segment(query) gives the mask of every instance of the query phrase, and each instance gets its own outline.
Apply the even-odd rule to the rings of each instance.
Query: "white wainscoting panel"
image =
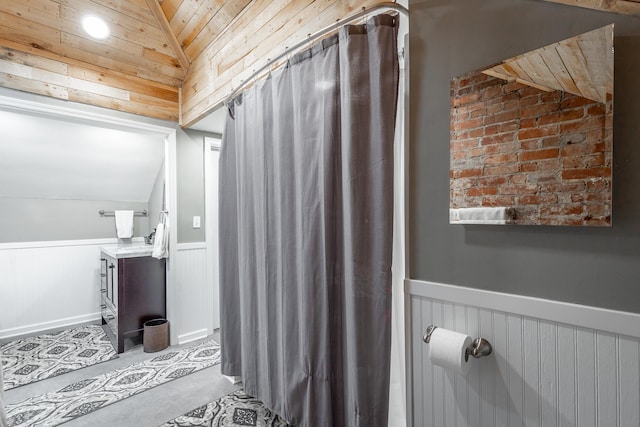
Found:
[[[0,339],[4,340],[100,320],[99,298],[100,280],[100,246],[117,243],[117,239],[93,239],[91,240],[7,243],[0,244]]]
[[[438,300],[419,293],[409,296],[409,374],[409,414],[412,426],[467,426],[471,427],[520,426],[621,426],[640,426],[640,340],[634,337],[487,308],[447,301],[441,293]],[[488,339],[493,347],[493,354],[483,359],[472,359],[470,371],[465,377],[430,363],[428,347],[422,340],[426,327],[431,324],[463,333]],[[415,281],[407,290],[419,287]]]
[[[182,344],[191,341],[203,338],[213,333],[209,328],[213,307],[212,285],[207,283],[206,243],[183,243],[177,245],[177,282],[175,290],[177,330],[178,344]]]

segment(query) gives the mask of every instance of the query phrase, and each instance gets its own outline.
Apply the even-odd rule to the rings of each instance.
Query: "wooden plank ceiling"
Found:
[[[239,82],[271,57],[322,28],[365,7],[385,2],[378,0],[0,0],[0,86],[178,122],[184,126],[190,125],[217,107]],[[592,7],[623,13],[637,14],[640,0],[548,0]],[[111,37],[101,41],[93,39],[84,33],[80,21],[87,14],[100,15],[111,26]]]
[[[576,6],[598,10],[603,11],[636,16],[640,16],[640,0],[545,0],[545,1],[564,4],[572,6]]]
[[[606,26],[544,47],[507,60],[500,64],[484,71],[486,74],[506,80],[517,81],[544,90],[556,90],[563,91],[599,102],[605,103],[613,97],[613,70],[614,66],[613,43],[613,24]]]

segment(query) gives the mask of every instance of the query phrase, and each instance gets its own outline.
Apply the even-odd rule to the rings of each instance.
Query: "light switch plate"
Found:
[[[195,228],[196,229],[201,227],[201,217],[199,216],[193,216],[193,228]]]

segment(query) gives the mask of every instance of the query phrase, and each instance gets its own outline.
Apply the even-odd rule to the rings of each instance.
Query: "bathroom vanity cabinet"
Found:
[[[101,265],[100,273],[101,279],[101,308],[103,328],[119,354],[125,351],[125,339],[142,333],[144,321],[160,318],[166,318],[166,286],[165,259],[159,260],[150,256],[150,249],[143,247],[138,251],[128,248],[102,248],[100,261]]]

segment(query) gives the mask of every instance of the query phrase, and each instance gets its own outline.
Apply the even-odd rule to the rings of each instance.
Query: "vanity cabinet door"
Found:
[[[149,257],[119,259],[118,278],[121,282],[119,300],[119,323],[122,333],[126,335],[143,330],[143,325],[145,321],[166,317],[165,265],[165,261]]]

